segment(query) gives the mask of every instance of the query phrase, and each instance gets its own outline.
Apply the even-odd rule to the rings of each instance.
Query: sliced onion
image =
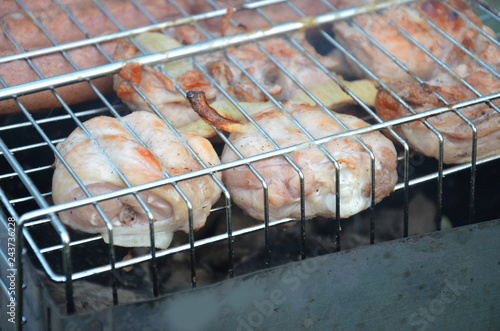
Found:
[[[349,103],[356,104],[356,102],[333,81],[329,81],[310,86],[307,87],[310,92],[322,103],[329,108],[336,105]],[[375,97],[377,93],[377,89],[374,81],[363,79],[364,80],[348,81],[343,82],[349,90],[353,92],[363,103],[370,107],[374,107],[375,101]],[[292,96],[290,103],[314,105],[317,104],[302,90]]]
[[[135,37],[135,40],[149,53],[157,53],[181,47],[183,45],[176,40],[162,33],[146,32],[148,33],[143,33]],[[174,78],[175,78],[194,68],[192,61],[188,58],[164,63],[162,65],[166,72]]]

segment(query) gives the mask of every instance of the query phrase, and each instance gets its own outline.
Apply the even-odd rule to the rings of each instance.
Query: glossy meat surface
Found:
[[[353,138],[333,139],[323,146],[340,165],[340,217],[344,218],[355,214],[369,207],[371,202],[371,158],[367,151]],[[325,153],[315,146],[305,144],[289,157],[304,174],[305,218],[311,218],[317,216],[336,217],[336,201],[335,166]],[[268,185],[269,207],[269,215],[271,219],[279,219],[288,217],[300,218],[300,182],[298,172],[282,157],[274,157],[251,164],[264,179]],[[392,142],[379,133],[375,132],[359,137],[375,155],[374,171],[375,175],[374,199],[378,202],[391,193],[397,181],[397,155]],[[246,165],[223,171],[223,181],[230,191],[233,201],[251,216],[258,219],[264,220],[264,204],[262,184]],[[292,121],[286,112],[281,112],[276,109],[269,109],[252,117],[280,148],[309,142],[307,137]],[[328,113],[317,107],[301,105],[289,106],[288,112],[316,139],[336,134],[345,130]],[[245,158],[275,150],[274,146],[249,123],[244,133],[231,133],[229,140]],[[365,122],[353,116],[339,114],[335,114],[350,130],[367,126]],[[238,159],[237,155],[226,145],[221,159],[224,164]]]
[[[170,176],[178,175],[202,168],[185,146],[186,141],[208,167],[221,163],[212,146],[206,139],[190,134],[185,134],[182,140],[175,136],[162,120],[150,113],[144,112],[135,112],[119,120],[114,118],[101,116],[87,121],[83,124],[98,144],[93,142],[79,127],[64,141],[56,147],[92,196],[118,190],[127,187],[116,171],[121,172],[131,186],[157,181],[166,178],[165,172]],[[146,212],[134,196],[128,195],[98,203],[113,226],[115,245],[124,241],[126,246],[149,246],[149,222]],[[188,232],[188,209],[184,200],[172,185],[168,185],[138,193],[153,214],[156,235],[161,234],[165,235],[180,230]],[[220,188],[210,176],[204,176],[177,183],[193,206],[193,226],[195,230],[203,226],[210,211],[212,204],[216,202],[221,192]],[[74,229],[90,233],[100,233],[107,236],[106,223],[91,204],[59,213],[62,222]],[[86,195],[64,166],[60,160],[56,159],[53,180],[53,198],[55,205],[85,198]],[[129,126],[146,146],[142,145],[126,128],[125,124]],[[169,245],[159,242],[156,247],[164,247]]]

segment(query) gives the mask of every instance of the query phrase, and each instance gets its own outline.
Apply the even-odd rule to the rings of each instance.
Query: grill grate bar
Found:
[[[476,161],[477,129],[460,111],[464,107],[485,102],[500,112],[491,100],[500,98],[500,92],[482,95],[455,73],[455,78],[476,94],[477,98],[449,105],[442,97],[445,106],[417,114],[400,99],[414,115],[403,118],[384,122],[334,75],[323,66],[295,40],[285,34],[302,28],[314,26],[333,45],[358,65],[384,88],[389,88],[343,48],[318,25],[350,18],[356,15],[390,7],[394,5],[411,3],[416,0],[388,0],[376,6],[363,6],[317,16],[310,20],[303,20],[277,25],[259,9],[270,5],[284,2],[300,16],[305,17],[293,4],[285,0],[249,2],[235,8],[236,11],[253,9],[272,24],[271,28],[238,35],[213,39],[198,23],[207,19],[226,15],[229,9],[221,9],[211,0],[206,1],[217,10],[190,17],[174,0],[169,1],[185,16],[175,20],[159,23],[135,0],[130,0],[153,24],[136,29],[126,30],[119,24],[99,1],[93,1],[121,31],[107,35],[59,45],[32,15],[33,20],[54,44],[54,46],[34,51],[24,52],[5,31],[6,35],[22,53],[0,58],[0,64],[24,58],[42,79],[38,81],[0,89],[0,100],[7,99],[42,90],[51,90],[68,114],[37,120],[33,119],[19,100],[15,99],[27,121],[0,127],[0,133],[31,126],[42,136],[43,142],[10,148],[0,139],[0,155],[4,156],[15,172],[0,175],[0,180],[18,177],[32,195],[9,200],[0,188],[0,199],[10,213],[18,220],[25,238],[51,279],[58,282],[66,282],[67,308],[71,312],[74,306],[71,280],[83,279],[94,275],[110,272],[113,283],[113,303],[118,304],[115,270],[150,261],[153,267],[153,296],[157,298],[159,283],[156,266],[156,259],[182,252],[190,252],[192,288],[196,286],[195,249],[227,240],[229,254],[228,275],[234,277],[233,238],[263,230],[265,238],[265,265],[270,267],[271,245],[269,238],[269,229],[283,224],[298,221],[294,219],[270,220],[269,213],[267,184],[251,163],[279,156],[285,158],[299,174],[301,191],[301,246],[300,257],[304,259],[305,234],[304,179],[302,172],[287,155],[301,148],[306,144],[281,148],[268,137],[269,141],[275,145],[275,151],[248,158],[243,157],[221,132],[214,128],[219,136],[238,156],[239,160],[218,166],[207,167],[198,157],[202,169],[178,176],[169,176],[164,180],[133,187],[123,178],[128,188],[119,191],[97,196],[90,196],[78,201],[50,207],[45,200],[51,196],[51,192],[41,193],[27,175],[50,171],[51,165],[38,166],[24,170],[13,154],[48,147],[61,159],[61,155],[55,150],[55,145],[64,139],[51,139],[44,132],[41,125],[70,119],[86,131],[82,123],[83,117],[109,112],[116,117],[121,118],[116,106],[112,105],[94,86],[91,79],[118,72],[126,61],[113,63],[112,59],[102,50],[100,43],[125,37],[132,37],[145,31],[162,30],[191,22],[208,37],[208,41],[157,54],[146,54],[133,60],[143,65],[150,65],[183,58],[234,46],[275,36],[285,36],[295,47],[296,51],[307,56],[358,103],[376,123],[364,128],[345,132],[316,140],[296,122],[299,128],[309,136],[310,145],[316,145],[326,153],[336,167],[336,211],[340,215],[339,182],[339,167],[337,162],[322,146],[329,141],[343,137],[355,137],[371,156],[371,174],[370,243],[375,241],[374,165],[375,159],[372,152],[362,143],[362,134],[382,130],[388,130],[395,139],[403,144],[403,155],[397,159],[403,163],[403,182],[397,184],[394,191],[403,190],[404,204],[404,236],[408,236],[409,200],[409,188],[437,179],[438,219],[441,219],[444,176],[471,169],[469,222],[475,218],[476,166],[500,159],[500,155]],[[103,239],[99,236],[93,236],[82,240],[70,241],[62,225],[54,215],[58,212],[92,203],[109,225],[109,221],[98,207],[98,202],[130,194],[134,195],[148,212],[148,207],[140,201],[139,192],[163,185],[174,185],[187,204],[189,213],[189,244],[158,251],[152,246],[150,254],[123,261],[116,261],[113,247],[109,248],[110,263],[78,272],[71,272],[70,247],[78,247]],[[259,179],[264,189],[265,221],[261,224],[233,231],[231,216],[231,199],[228,191],[213,173],[240,166],[249,167]],[[225,212],[228,232],[200,240],[194,239],[192,207],[189,200],[176,184],[181,181],[207,175],[212,176],[222,189],[225,196],[225,206],[212,208],[211,213]],[[436,172],[410,179],[409,168],[410,156],[408,144],[394,132],[393,127],[421,119],[437,136],[440,141],[440,157]],[[472,163],[443,168],[443,136],[426,121],[426,118],[449,112],[454,113],[470,126],[473,132]],[[30,60],[35,57],[51,53],[60,53],[78,70],[65,51],[92,44],[109,60],[110,64],[45,79]],[[75,112],[58,95],[54,88],[83,80],[88,83],[105,106],[95,109]],[[29,228],[50,222],[57,231],[61,231],[61,244],[39,248]],[[319,100],[259,44],[259,49],[314,101],[321,106]],[[222,87],[193,59],[196,66],[260,131],[267,135]],[[46,258],[47,254],[61,251],[64,261],[64,274],[57,274]],[[462,46],[434,25],[433,27],[499,79],[500,74]],[[233,57],[224,53],[278,108],[283,108]],[[19,218],[12,205],[29,201],[35,201],[41,208],[24,214]],[[453,75],[452,70],[411,38],[402,28],[398,27],[399,31]],[[86,36],[90,36],[59,0],[54,0]],[[500,16],[479,0],[478,6],[490,11],[493,19],[500,21]],[[336,245],[340,251],[340,219],[337,215]],[[85,192],[86,190],[65,161],[63,163]],[[152,215],[150,221],[150,237],[154,243],[154,229]],[[499,48],[499,43],[477,27],[476,28]],[[151,109],[158,115],[179,135],[152,104]],[[145,100],[149,101],[135,85],[134,90]],[[386,52],[401,68],[405,69],[403,64]],[[375,46],[386,51],[364,32]],[[31,13],[22,2],[18,1],[26,13]],[[425,82],[410,73],[420,84]],[[321,1],[333,9],[326,0]],[[141,140],[130,130],[136,139]],[[185,94],[177,84],[178,90]],[[5,284],[1,282],[3,292]]]
[[[99,107],[93,109],[79,112],[74,115],[80,117],[93,116],[101,114],[105,112],[108,109],[104,107]],[[43,124],[57,122],[68,119],[71,119],[71,116],[67,115],[63,115],[59,116],[50,117],[42,119],[36,120],[35,119],[35,123],[39,124]],[[32,125],[30,121],[26,121],[18,123],[4,126],[0,126],[0,132],[5,131],[17,129],[24,127],[31,127]]]
[[[500,12],[491,7],[489,4],[484,1],[480,0],[474,0],[474,4],[479,7],[483,10],[489,13],[488,17],[491,18],[491,17],[500,22]]]
[[[185,18],[181,18],[170,21],[152,24],[152,25],[126,30],[119,32],[112,33],[68,43],[48,47],[16,54],[0,57],[0,63],[10,62],[16,60],[25,59],[82,47],[92,45],[96,46],[101,43],[117,40],[123,38],[132,37],[141,33],[165,29],[190,23],[223,16],[227,13],[227,9],[195,15]],[[235,11],[252,9],[288,1],[289,0],[274,0],[272,1],[257,1],[253,3],[234,7]],[[63,4],[58,0],[53,0],[59,5],[78,27],[81,31],[85,31],[83,27]],[[151,19],[151,15],[142,9],[143,13]],[[132,1],[138,8],[142,8],[136,1]],[[86,36],[90,35],[86,32],[84,32]]]
[[[413,179],[409,181],[409,186],[415,186],[429,181],[438,178],[439,174],[438,171],[430,174]],[[443,171],[443,176],[454,174],[471,168],[471,162],[466,164],[458,165],[448,168]],[[484,158],[475,162],[476,166],[489,163],[490,162],[495,161],[500,159],[500,155],[495,155],[490,157]],[[403,184],[399,182],[396,186],[394,190],[396,191],[403,188]]]
[[[27,174],[41,171],[50,169],[53,167],[49,165],[47,166],[40,167],[36,168],[26,169],[26,172]],[[17,172],[13,172],[9,173],[5,173],[7,174],[0,175],[0,179],[8,178],[11,177],[15,177],[18,175]]]
[[[227,233],[195,241],[195,248],[222,241],[227,239]],[[181,246],[166,249],[156,253],[158,258],[187,251],[191,248],[186,244]],[[408,186],[412,187],[438,178],[439,174],[437,171],[428,175],[413,179],[408,181]],[[126,261],[117,262],[117,269],[123,268],[139,264],[148,260],[149,256],[142,256],[133,258]],[[80,272],[73,275],[73,280],[85,278],[91,275],[94,275],[110,271],[104,267],[92,269],[87,272]],[[264,229],[264,223],[254,226],[232,232],[232,237],[238,237],[250,233],[256,232]],[[455,174],[470,168],[471,164],[464,164],[448,168],[443,171],[444,176]],[[288,218],[281,220],[271,221],[269,225],[271,227],[277,226],[297,221],[297,220]],[[500,160],[500,155],[496,155],[491,157],[485,158],[477,161],[477,165],[482,165],[493,161]],[[56,245],[40,249],[40,252],[45,254],[51,252],[61,249],[62,245]],[[55,281],[64,282],[65,278],[52,272],[51,279]],[[398,183],[393,191],[404,189],[404,183]],[[78,244],[83,244],[85,240],[69,243],[74,247]],[[85,239],[91,241],[100,240],[100,237],[92,237]],[[29,226],[35,222],[30,222],[25,225]],[[45,223],[50,220],[44,220]]]
[[[305,20],[281,24],[265,30],[257,30],[253,32],[224,37],[205,42],[201,42],[194,45],[189,45],[181,48],[135,58],[134,61],[142,65],[151,65],[156,64],[170,60],[172,61],[190,56],[213,51],[232,46],[236,46],[240,44],[280,35],[309,27],[344,19],[367,12],[386,8],[393,5],[409,3],[416,0],[388,0],[379,3],[375,6],[371,5],[352,8],[333,13],[324,14]],[[47,78],[46,79],[5,88],[0,90],[0,100],[22,95],[41,91],[82,81],[101,77],[118,72],[127,61],[121,61],[97,67],[57,76]]]
[[[268,152],[240,160],[235,161],[194,171],[188,174],[177,175],[169,178],[145,184],[138,185],[132,188],[129,188],[80,200],[77,202],[70,202],[56,206],[50,206],[41,210],[37,210],[29,212],[23,215],[23,219],[28,220],[37,218],[48,213],[58,212],[81,206],[122,196],[154,188],[172,183],[210,174],[239,166],[245,165],[262,160],[294,152],[305,145],[303,144],[281,148],[280,150]],[[351,137],[385,129],[389,127],[395,126],[438,115],[457,109],[463,108],[490,100],[500,98],[500,92],[497,92],[470,100],[463,101],[446,107],[442,107],[401,118],[396,119],[341,133],[316,140],[310,143],[318,146],[324,144],[334,139]]]
[[[19,203],[36,200],[36,198],[32,195],[29,196],[20,198],[9,200],[10,203],[14,204]],[[51,196],[51,192],[47,192],[49,193],[41,193],[38,195],[42,198],[45,198]]]
[[[36,149],[42,147],[48,146],[52,144],[56,144],[61,141],[65,139],[63,138],[59,138],[61,139],[51,140],[50,143],[44,142],[22,146],[21,147],[13,148],[9,150],[10,154],[13,154],[17,152],[31,150]],[[0,154],[1,156],[1,152]]]
[[[104,273],[110,271],[111,266],[107,263],[106,265],[79,272],[75,272],[70,276],[73,281]],[[121,261],[116,262],[116,269],[120,269],[139,264],[145,262],[150,261],[150,255],[144,255]],[[228,237],[227,233],[222,234],[203,239],[197,240],[193,243],[195,248],[209,245],[218,242],[227,241]],[[155,254],[159,258],[169,255],[190,251],[191,247],[189,243],[183,245],[159,251]],[[237,237],[264,230],[266,224],[262,223],[257,225],[238,230],[233,231],[232,236],[236,238]],[[287,219],[270,221],[269,227],[275,227],[297,221],[294,219],[285,218]],[[63,275],[57,274],[53,272],[48,273],[52,280],[58,282],[65,282],[67,278]],[[46,249],[53,249],[51,247]]]

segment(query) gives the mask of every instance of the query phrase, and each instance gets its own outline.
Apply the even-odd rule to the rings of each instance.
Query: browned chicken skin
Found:
[[[437,1],[430,0],[418,2],[415,6],[407,5],[389,8],[381,13],[373,13],[360,15],[353,18],[353,22],[357,25],[394,57],[407,67],[410,71],[424,80],[429,80],[441,71],[439,64],[429,57],[404,35],[399,31],[398,26],[407,33],[418,43],[439,59],[449,65],[455,65],[461,61],[462,55],[458,48],[426,22],[423,17],[427,17],[447,34],[461,44],[477,36],[478,32],[470,26],[455,13]],[[336,40],[342,45],[373,73],[381,79],[394,80],[411,80],[412,78],[401,68],[380,50],[356,28],[345,21],[332,24]],[[482,24],[476,15],[460,0],[455,0],[447,2],[459,10],[481,28]],[[357,76],[362,77],[368,75],[358,66],[352,63],[351,68]],[[353,6],[351,1],[341,1],[340,7]]]
[[[477,96],[463,85],[452,81],[447,84],[432,85],[432,80],[430,86],[423,86],[409,82],[396,82],[388,85],[394,91],[417,113],[445,106],[445,105],[434,93],[438,94],[451,104],[475,98]],[[444,137],[443,156],[443,162],[447,164],[470,162],[472,154],[473,132],[471,126],[452,111],[437,116],[431,117],[427,120]],[[477,158],[482,158],[496,154],[500,151],[500,115],[498,111],[485,104],[480,104],[458,110],[477,128]],[[427,156],[439,158],[439,143],[438,136],[429,129],[420,120],[395,127],[396,132],[406,139],[413,149]],[[387,91],[381,90],[376,99],[376,108],[377,112],[383,120],[390,120],[411,114],[402,104],[391,96]],[[484,95],[500,91],[500,81],[484,70],[478,69],[464,78],[467,82]],[[496,100],[492,103],[500,108],[500,101]]]
[[[500,81],[491,71],[499,72],[500,66],[500,49],[484,35],[480,34],[480,28],[490,33],[489,29],[483,26],[479,20],[464,2],[457,0],[447,2],[455,11],[436,1],[430,0],[418,3],[417,10],[442,29],[466,49],[477,55],[484,65],[455,46],[448,49],[447,54],[441,53],[446,47],[432,48],[424,39],[423,46],[440,59],[457,75],[466,81],[466,85],[453,76],[435,62],[432,70],[425,73],[421,71],[419,60],[415,62],[415,68],[409,68],[426,81],[420,84],[407,76],[403,77],[396,76],[402,80],[388,83],[389,88],[417,113],[476,98],[478,95],[472,90],[474,89],[482,95],[486,95],[500,91]],[[472,161],[473,131],[470,124],[452,111],[429,118],[428,122],[443,136],[443,163],[454,164]],[[477,158],[486,157],[500,152],[500,115],[498,110],[485,103],[458,110],[477,128]],[[408,142],[411,148],[427,156],[439,158],[439,137],[420,121],[415,121],[394,128]],[[376,111],[383,120],[390,120],[413,114],[386,90],[380,89],[376,98]],[[461,12],[476,25],[477,29],[460,17],[455,10]],[[427,37],[435,42],[441,39],[435,32]],[[409,33],[418,39],[420,30],[414,31],[409,28]],[[400,43],[388,43],[387,47],[397,48]],[[499,100],[493,100],[493,105],[500,106]],[[430,67],[422,65],[422,69],[426,70]],[[415,58],[420,58],[416,52]]]
[[[133,110],[152,111],[150,106],[128,83],[134,83],[159,111],[164,116],[177,128],[185,126],[199,119],[181,93],[174,88],[174,84],[162,72],[150,67],[141,68],[137,64],[131,63],[125,66],[120,74],[114,76],[114,85],[118,96]],[[227,53],[259,83],[270,95],[279,100],[288,100],[299,88],[254,44],[245,44],[241,46],[228,48]],[[260,102],[269,100],[266,94],[260,89],[232,62],[221,52],[213,52],[195,57],[197,61],[229,95],[238,101],[251,102]],[[284,39],[280,38],[272,38],[261,42],[262,47],[268,52],[295,77],[306,86],[330,80],[327,74],[309,60]],[[226,98],[210,81],[203,73],[199,71],[190,63],[184,65],[184,70],[173,74],[167,68],[166,71],[184,91],[192,90],[204,92],[210,102]],[[118,45],[115,55],[115,59],[122,60],[139,56],[138,50],[131,44],[125,42]],[[333,58],[324,58],[310,49],[313,54],[322,61],[327,68],[334,68],[339,63]],[[145,34],[138,37],[139,42],[147,38],[156,39],[170,38],[160,34]],[[187,29],[181,29],[182,33],[187,33]],[[196,32],[189,30],[190,35]],[[198,38],[193,37],[189,40]]]

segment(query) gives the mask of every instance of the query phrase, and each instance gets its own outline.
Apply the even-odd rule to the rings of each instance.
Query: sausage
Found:
[[[6,31],[22,50],[29,51],[53,46],[52,42],[34,22],[14,1],[1,1],[0,6],[0,58],[21,52],[7,36]],[[52,1],[36,1],[30,0],[25,2],[27,7],[57,43],[62,44],[84,39],[86,36],[62,9]],[[62,2],[91,37],[121,31],[92,0],[66,0]],[[125,29],[131,29],[141,26],[153,24],[133,3],[127,0],[101,0],[102,4],[110,14]],[[7,86],[13,86],[41,79],[25,60],[16,60],[0,64],[0,76]],[[66,61],[60,52],[32,58],[33,63],[45,78],[76,71],[70,63]],[[79,69],[86,69],[109,63],[108,59],[94,46],[87,46],[67,51],[67,54]],[[66,103],[73,104],[97,98],[97,96],[87,83],[79,83],[55,89]],[[36,111],[62,107],[50,90],[20,97],[19,99],[29,111]],[[157,0],[138,0],[144,9],[159,22],[172,19],[178,16],[178,12],[167,1]],[[104,77],[91,81],[104,95],[112,92],[112,77]],[[19,107],[13,99],[0,101],[0,114],[7,114],[19,111]],[[101,44],[103,51],[111,57],[115,48],[116,41],[112,41]]]

